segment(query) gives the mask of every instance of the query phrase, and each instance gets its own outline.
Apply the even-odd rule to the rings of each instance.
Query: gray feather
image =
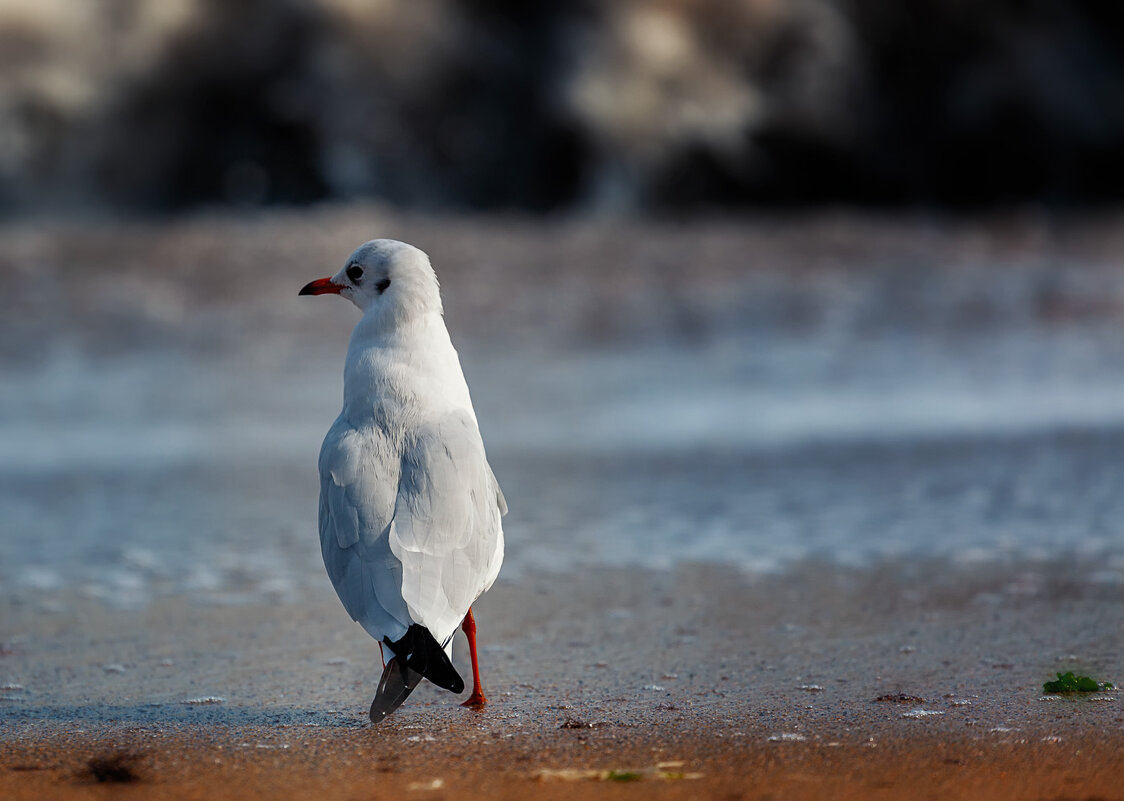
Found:
[[[321,479],[320,528],[322,554],[326,569],[340,599],[349,614],[380,642],[385,635],[397,640],[413,621],[401,594],[402,565],[389,548],[388,531],[393,511],[394,493],[400,468],[384,435],[375,428],[360,432],[351,428],[341,417],[328,433],[321,451],[320,464]],[[379,487],[384,482],[389,483],[389,491]]]

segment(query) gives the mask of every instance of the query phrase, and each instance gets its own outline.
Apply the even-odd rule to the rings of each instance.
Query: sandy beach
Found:
[[[321,592],[286,610],[244,607],[236,613],[170,601],[136,613],[86,609],[50,622],[27,610],[7,613],[4,670],[27,678],[25,688],[5,691],[0,788],[6,798],[93,797],[109,782],[150,798],[356,797],[414,793],[463,798],[544,796],[771,797],[1113,798],[1124,780],[1124,724],[1116,692],[1069,699],[1042,695],[1041,679],[1075,667],[1098,675],[1118,665],[1122,634],[1114,594],[1088,590],[1080,566],[947,573],[937,564],[924,571],[941,579],[918,583],[915,570],[887,568],[873,573],[808,565],[781,579],[748,582],[726,569],[686,566],[670,574],[605,572],[501,584],[479,604],[490,706],[479,714],[456,706],[456,698],[427,686],[382,726],[370,728],[364,713],[378,675],[373,647],[339,613],[334,599]]]
[[[1059,227],[1033,218],[969,226],[911,220],[713,221],[671,226],[623,222],[419,219],[365,206],[283,216],[106,227],[98,223],[8,226],[4,259],[4,383],[0,390],[0,798],[303,798],[490,797],[1117,799],[1124,784],[1124,702],[1117,691],[1070,697],[1043,695],[1042,683],[1067,670],[1124,682],[1124,494],[1124,338],[1124,275],[1115,266],[1124,244],[1111,220]],[[377,648],[344,613],[323,574],[315,536],[315,449],[339,402],[339,369],[352,314],[296,299],[304,281],[332,272],[354,242],[378,233],[420,242],[433,254],[493,465],[509,499],[508,561],[498,583],[476,606],[488,708],[476,714],[427,684],[377,729],[365,717],[379,672]]]
[[[282,756],[268,749],[232,751],[228,745],[146,738],[142,747],[125,738],[108,750],[104,742],[79,741],[20,749],[0,783],[6,798],[99,798],[107,795],[168,798],[310,798],[345,799],[399,794],[421,798],[772,798],[948,798],[952,799],[1113,798],[1120,787],[1119,738],[1091,738],[1062,749],[1039,745],[1009,747],[912,736],[896,739],[880,748],[846,745],[823,747],[807,744],[742,746],[695,737],[681,746],[678,739],[652,738],[641,732],[623,743],[620,738],[591,733],[579,742],[564,733],[535,741],[532,747],[490,746],[475,755],[461,745],[418,747],[402,758],[387,754],[395,744],[369,734],[304,741],[295,738]],[[92,752],[128,764],[131,782],[112,784],[99,782],[84,754]],[[668,752],[687,759],[657,761]],[[556,769],[540,765],[582,766]]]

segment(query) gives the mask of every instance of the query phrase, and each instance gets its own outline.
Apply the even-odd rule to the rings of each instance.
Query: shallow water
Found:
[[[663,568],[690,561],[734,564],[752,574],[774,572],[810,558],[846,565],[935,557],[967,562],[1096,558],[1098,582],[1124,583],[1124,469],[1119,458],[1124,431],[1124,272],[1054,250],[1018,266],[975,259],[973,268],[868,269],[878,246],[810,274],[793,269],[715,276],[704,267],[672,292],[596,286],[591,279],[563,286],[500,266],[511,303],[505,308],[457,271],[445,282],[450,324],[459,345],[492,462],[509,498],[507,575],[604,563]],[[69,313],[57,315],[42,299],[6,312],[13,338],[33,344],[5,362],[0,409],[0,581],[9,600],[46,604],[66,590],[115,606],[141,606],[168,592],[215,604],[294,598],[306,585],[323,582],[316,533],[316,450],[340,403],[342,357],[354,310],[335,299],[295,297],[308,269],[292,263],[270,293],[227,296],[192,314],[192,288],[175,280],[101,303],[115,270],[104,265],[68,276]],[[748,238],[754,233],[678,231],[680,241]],[[523,230],[507,248],[533,255],[537,239]],[[611,325],[592,326],[613,298],[619,304]],[[122,252],[150,246],[123,237]]]

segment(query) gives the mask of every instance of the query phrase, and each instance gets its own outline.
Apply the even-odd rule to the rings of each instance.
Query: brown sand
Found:
[[[500,583],[478,606],[490,707],[480,714],[459,708],[454,697],[423,685],[398,713],[374,729],[363,718],[376,675],[371,645],[324,592],[281,607],[207,608],[168,599],[144,611],[115,611],[88,605],[65,617],[19,608],[6,619],[6,671],[24,678],[25,690],[6,694],[0,798],[104,797],[109,782],[139,797],[211,798],[304,797],[352,799],[395,796],[476,798],[569,797],[575,795],[746,798],[1119,798],[1124,784],[1124,720],[1116,694],[1045,700],[1040,682],[1072,666],[1101,676],[1119,668],[1121,625],[1109,589],[1082,580],[1082,565],[953,570],[941,565],[845,570],[808,564],[783,577],[748,579],[722,568],[685,567],[668,574],[607,570],[570,576],[529,576]],[[220,704],[183,704],[213,694],[225,698]]]
[[[414,796],[422,798],[772,798],[884,798],[1009,799],[1118,798],[1124,785],[1123,738],[1097,736],[1064,743],[983,743],[973,740],[915,736],[877,744],[814,742],[771,744],[696,737],[683,740],[650,729],[637,731],[564,731],[523,743],[462,744],[454,741],[402,747],[400,735],[368,730],[324,738],[285,730],[273,733],[286,738],[287,750],[240,747],[231,740],[203,743],[194,738],[123,734],[110,743],[78,736],[41,744],[23,744],[4,755],[0,791],[8,799],[135,797],[201,799],[304,798],[345,799]],[[601,776],[585,775],[595,768],[605,769]]]

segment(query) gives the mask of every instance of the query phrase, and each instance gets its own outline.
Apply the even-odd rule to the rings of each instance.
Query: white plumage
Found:
[[[322,555],[329,576],[346,610],[380,645],[400,641],[414,623],[427,629],[450,657],[453,635],[476,599],[494,583],[503,559],[501,516],[507,512],[505,500],[489,465],[460,363],[444,323],[438,284],[427,255],[410,245],[390,240],[373,240],[357,248],[337,275],[308,284],[301,294],[337,293],[354,302],[364,312],[351,337],[345,367],[343,408],[324,440],[319,460],[321,486],[319,520]]]

